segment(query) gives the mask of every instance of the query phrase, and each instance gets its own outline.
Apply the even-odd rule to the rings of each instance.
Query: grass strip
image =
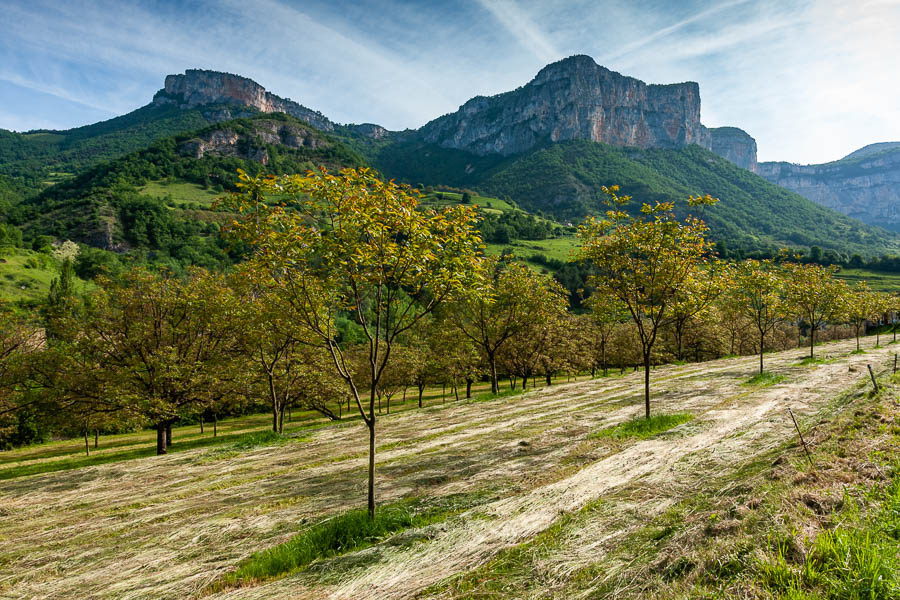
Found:
[[[102,452],[89,456],[75,457],[35,463],[0,469],[0,481],[26,476],[60,471],[156,456],[156,447],[148,443],[146,446],[118,452]],[[167,448],[167,454],[209,447],[219,447],[220,451],[240,451],[285,443],[289,439],[288,435],[281,435],[268,431],[221,435],[214,437],[205,437],[174,443]],[[293,441],[304,441],[302,437]]]
[[[407,529],[418,528],[442,521],[452,515],[490,500],[483,494],[454,494],[441,499],[438,503],[429,505],[414,499],[383,506],[377,509],[375,519],[370,519],[366,509],[352,510],[321,521],[286,542],[253,554],[239,564],[236,570],[226,574],[215,589],[221,589],[251,584],[271,579],[302,570],[318,559],[334,557],[367,548]]]
[[[780,383],[787,378],[783,375],[766,371],[766,372],[756,374],[741,385],[749,386],[764,387]]]
[[[648,419],[641,417],[603,429],[589,435],[589,439],[599,439],[606,438],[623,439],[627,438],[646,439],[691,420],[694,416],[689,413],[672,413],[655,415]]]

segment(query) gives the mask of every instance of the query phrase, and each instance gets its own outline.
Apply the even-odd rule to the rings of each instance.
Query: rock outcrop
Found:
[[[839,161],[817,165],[800,165],[783,162],[759,162],[758,174],[778,185],[791,190],[817,203],[856,218],[864,222],[900,231],[900,144],[893,146],[887,144],[873,152],[862,149]]]
[[[693,82],[665,85],[650,85],[599,66],[591,57],[579,55],[549,65],[542,69],[533,80],[519,89],[492,97],[476,97],[468,101],[456,112],[439,118],[425,125],[420,131],[426,141],[445,147],[465,150],[480,155],[495,153],[507,155],[523,152],[544,141],[555,142],[574,139],[585,139],[620,146],[633,146],[641,148],[677,148],[694,143],[710,149],[711,137],[707,129],[701,125],[699,85]]]
[[[241,134],[229,128],[218,129],[184,142],[177,148],[180,154],[198,159],[210,154],[221,156],[236,156],[268,164],[269,156],[265,144],[280,145],[295,149],[304,148],[314,149],[324,147],[328,145],[321,137],[309,129],[275,120],[259,120],[253,122],[252,135]],[[249,142],[252,136],[253,142]]]
[[[725,158],[738,166],[755,173],[757,172],[757,145],[755,139],[743,130],[733,127],[709,128],[711,136],[711,151]]]
[[[182,75],[167,75],[163,89],[156,93],[153,100],[154,104],[174,104],[184,108],[192,108],[205,105],[228,104],[251,107],[266,113],[285,113],[304,121],[316,128],[325,131],[334,131],[334,124],[322,114],[299,104],[291,100],[274,95],[251,79],[227,73],[205,70],[189,69]]]

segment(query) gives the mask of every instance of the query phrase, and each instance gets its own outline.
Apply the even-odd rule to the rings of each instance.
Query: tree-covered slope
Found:
[[[676,150],[624,148],[580,140],[545,145],[529,152],[504,158],[497,155],[479,156],[410,140],[385,146],[374,157],[375,164],[389,176],[414,184],[446,184],[472,187],[485,194],[502,197],[509,196],[525,209],[532,211],[542,210],[564,220],[578,221],[586,214],[596,214],[604,210],[601,186],[618,184],[639,203],[683,199],[692,194],[710,194],[721,199],[719,205],[703,213],[715,239],[725,241],[729,247],[751,250],[773,245],[804,246],[815,245],[847,255],[857,253],[868,255],[896,252],[900,245],[895,234],[860,222],[823,207],[736,166],[715,154],[693,145]]]
[[[209,264],[209,260],[195,253],[211,253],[221,258],[221,246],[215,234],[225,216],[197,203],[174,197],[183,189],[208,196],[233,190],[239,168],[251,173],[299,173],[319,165],[335,168],[363,165],[363,158],[334,139],[289,116],[278,114],[229,121],[158,140],[145,149],[91,168],[71,180],[62,182],[23,202],[14,214],[13,224],[21,226],[29,238],[44,235],[81,242],[92,246],[120,251],[134,250],[173,258],[181,264]]]

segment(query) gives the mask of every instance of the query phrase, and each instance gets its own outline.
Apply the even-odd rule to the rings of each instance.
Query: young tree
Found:
[[[592,333],[590,346],[593,350],[594,360],[592,360],[591,372],[592,378],[596,367],[601,368],[605,377],[608,373],[607,349],[609,341],[616,327],[629,318],[626,307],[611,294],[594,293],[587,299],[587,304],[591,311],[591,324],[584,327],[584,331]]]
[[[488,258],[484,278],[479,285],[484,293],[465,297],[454,305],[449,313],[449,318],[462,334],[473,342],[484,354],[488,365],[493,394],[499,392],[497,365],[499,352],[512,339],[531,327],[564,310],[567,302],[564,289],[553,280],[535,273],[523,265],[515,263],[504,263],[495,258]]]
[[[650,418],[650,371],[652,351],[660,328],[669,319],[673,303],[702,272],[712,247],[705,236],[706,225],[694,216],[680,221],[673,213],[674,203],[642,204],[642,217],[633,217],[619,207],[630,202],[630,197],[617,196],[618,186],[602,189],[609,196],[611,208],[604,219],[592,218],[578,230],[582,243],[580,259],[592,261],[600,274],[594,278],[598,293],[610,295],[623,304],[637,327],[640,339],[645,373],[645,416]],[[701,198],[690,197],[689,206],[712,205],[717,201],[708,196]]]
[[[728,288],[725,304],[739,316],[751,322],[757,333],[759,356],[759,374],[764,372],[764,356],[766,336],[774,330],[779,321],[787,316],[787,308],[785,304],[786,283],[783,275],[771,261],[747,260],[735,265],[732,281]]]
[[[337,373],[349,388],[369,433],[368,513],[375,517],[374,477],[377,393],[397,339],[443,302],[464,293],[478,294],[471,286],[480,268],[479,239],[475,229],[476,213],[472,207],[450,207],[441,212],[418,209],[418,193],[378,178],[368,169],[344,169],[337,177],[323,170],[299,176],[257,178],[240,173],[240,194],[233,197],[229,206],[244,216],[229,227],[232,233],[252,249],[251,265],[265,272],[279,289],[292,318],[314,336],[329,356]],[[334,318],[344,311],[352,314],[364,333],[367,352],[365,375],[354,373],[339,342]],[[370,384],[366,406],[359,383],[362,379]],[[291,206],[266,202],[268,195],[289,201]]]
[[[696,318],[702,318],[708,312],[720,295],[728,286],[730,275],[730,271],[726,263],[718,264],[714,261],[710,261],[709,266],[702,271],[698,270],[691,276],[687,278],[677,291],[671,306],[669,319],[675,338],[675,355],[677,360],[683,360],[683,345],[685,332],[689,323]]]
[[[815,334],[826,322],[835,322],[841,320],[844,307],[844,295],[846,291],[846,284],[842,281],[833,278],[836,267],[824,267],[814,264],[785,263],[784,268],[786,277],[790,282],[787,288],[786,298],[794,313],[799,315],[809,326],[810,359],[814,357]]]
[[[843,311],[843,315],[854,329],[856,341],[856,351],[860,352],[860,334],[868,321],[880,318],[882,304],[879,297],[870,289],[865,281],[861,281],[852,289],[847,289],[844,297],[845,305]]]

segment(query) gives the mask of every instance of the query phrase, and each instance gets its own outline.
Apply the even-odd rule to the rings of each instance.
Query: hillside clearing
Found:
[[[408,598],[424,592],[447,595],[440,583],[485,564],[504,550],[536,537],[564,516],[602,501],[602,514],[541,566],[554,572],[553,581],[565,582],[572,573],[601,559],[615,543],[686,497],[711,474],[734,472],[796,435],[786,409],[790,406],[804,427],[830,413],[836,399],[852,387],[866,385],[866,363],[881,372],[893,361],[893,347],[853,356],[854,339],[821,346],[834,361],[798,367],[803,349],[767,355],[767,368],[786,377],[783,382],[760,388],[741,385],[756,372],[756,356],[658,368],[654,374],[654,411],[692,413],[693,420],[646,440],[588,439],[592,432],[629,420],[640,411],[641,373],[556,386],[488,402],[439,406],[401,413],[382,420],[377,485],[381,504],[415,497],[425,499],[463,493],[489,494],[493,500],[445,521],[358,552],[315,563],[304,571],[259,585],[227,590],[210,598]],[[366,435],[359,425],[320,428],[286,444],[225,453],[204,449],[0,482],[0,595],[11,598],[162,598],[195,596],[252,553],[285,541],[324,517],[364,505]],[[543,589],[534,595],[554,596],[553,589]]]

